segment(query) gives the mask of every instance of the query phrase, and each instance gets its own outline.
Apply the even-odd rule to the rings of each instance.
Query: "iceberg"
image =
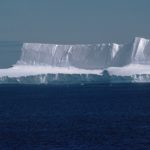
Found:
[[[150,40],[142,38],[136,37],[133,41],[127,44],[106,43],[96,44],[86,44],[64,45],[54,44],[32,43],[23,43],[21,51],[22,53],[20,58],[13,67],[4,69],[0,69],[0,83],[19,83],[38,84],[65,83],[90,83],[101,83],[110,82],[114,83],[131,82],[150,82]]]

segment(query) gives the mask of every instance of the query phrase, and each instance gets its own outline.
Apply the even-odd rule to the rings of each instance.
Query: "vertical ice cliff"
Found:
[[[131,55],[132,63],[135,63],[142,64],[140,63],[145,64],[149,64],[150,62],[150,40],[142,38],[137,38],[139,37],[135,38],[133,45],[132,56]]]
[[[111,65],[121,46],[117,44],[97,44],[77,45],[61,45],[49,44],[29,43],[24,43],[22,49],[22,53],[21,58],[18,62],[17,64],[32,65],[49,65],[54,67],[56,66],[63,67],[67,67],[72,66],[80,68],[89,69],[105,68],[106,67],[111,66]]]
[[[135,38],[135,40],[129,44],[121,45],[113,43],[111,44],[94,44],[66,45],[49,44],[31,43],[24,43],[22,47],[22,54],[20,59],[17,63],[17,64],[26,65],[46,65],[54,67],[69,67],[71,66],[84,69],[102,69],[113,66],[115,67],[119,67],[124,66],[130,64],[149,64],[150,62],[150,40],[149,40],[142,38]]]
[[[111,57],[112,61],[115,57],[121,46],[117,44],[113,43],[112,48],[112,52]]]

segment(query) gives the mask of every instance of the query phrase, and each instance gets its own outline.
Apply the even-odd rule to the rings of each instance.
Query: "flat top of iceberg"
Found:
[[[35,66],[17,65],[19,66],[15,66],[11,68],[5,69],[0,69],[0,77],[7,77],[5,76],[12,77],[21,77],[37,75],[46,74],[93,74],[100,75],[102,72],[102,70],[90,70],[80,69],[72,67],[65,68],[61,67],[57,67],[43,66]]]
[[[5,76],[12,77],[21,77],[37,75],[46,74],[87,74],[102,75],[104,70],[107,71],[110,75],[123,76],[130,76],[135,75],[150,74],[150,65],[149,65],[132,64],[122,67],[110,67],[103,70],[98,69],[96,70],[92,70],[82,69],[71,67],[66,68],[60,67],[41,66],[31,66],[21,65],[15,66],[11,68],[5,69],[0,69],[0,77],[7,77]]]
[[[150,65],[133,64],[132,64],[122,67],[111,67],[106,70],[108,71],[110,75],[123,76],[128,76],[137,75],[150,74]]]

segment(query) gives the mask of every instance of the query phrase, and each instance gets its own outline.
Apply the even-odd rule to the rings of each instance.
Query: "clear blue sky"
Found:
[[[115,42],[124,43],[132,40],[135,36],[139,36],[143,37],[150,38],[150,0],[0,0],[0,40],[7,40],[33,42],[39,42],[62,43],[95,43],[104,41],[105,42]]]

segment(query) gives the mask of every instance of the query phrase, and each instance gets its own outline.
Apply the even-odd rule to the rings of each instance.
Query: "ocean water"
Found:
[[[0,150],[74,150],[146,150],[150,149],[150,84],[86,84],[84,85],[0,85]]]

